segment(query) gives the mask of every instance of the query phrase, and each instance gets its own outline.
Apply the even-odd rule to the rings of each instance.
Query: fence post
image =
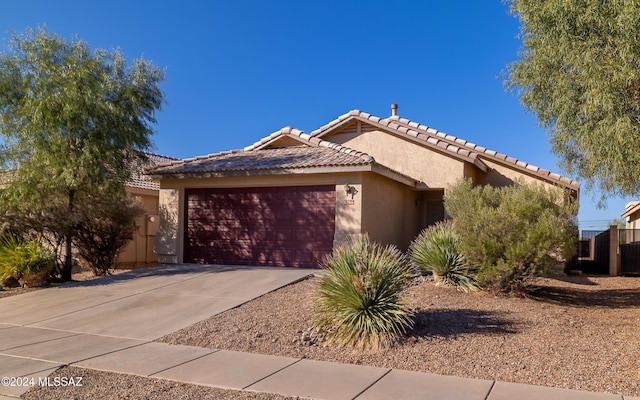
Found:
[[[617,225],[611,225],[609,231],[610,229],[609,260],[609,276],[617,276],[621,275],[620,265],[619,258],[619,246],[618,229]]]

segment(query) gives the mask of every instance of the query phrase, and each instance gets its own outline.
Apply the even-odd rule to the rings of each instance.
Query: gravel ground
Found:
[[[390,349],[360,351],[328,346],[319,341],[312,328],[312,294],[317,278],[309,279],[268,294],[246,304],[159,339],[169,343],[359,364],[460,376],[636,396],[640,393],[640,278],[578,277],[560,277],[556,279],[540,279],[536,290],[524,298],[497,297],[483,292],[467,293],[437,286],[427,278],[417,278],[410,291],[407,304],[415,312],[416,325],[403,342]]]
[[[27,400],[75,399],[133,399],[162,400],[198,399],[234,399],[245,400],[249,399],[266,400],[282,400],[291,398],[273,394],[228,390],[181,383],[165,380],[148,378],[137,376],[98,371],[73,367],[64,367],[59,369],[50,376],[50,381],[54,382],[55,377],[68,378],[82,377],[81,386],[35,387],[20,397]]]
[[[312,328],[312,295],[317,279],[312,278],[268,294],[246,304],[162,338],[158,341],[220,349],[225,349],[412,370],[459,376],[640,396],[640,336],[636,333],[640,327],[640,278],[578,277],[539,280],[537,289],[524,298],[497,297],[483,292],[467,293],[436,286],[427,278],[417,278],[408,295],[407,304],[416,314],[416,324],[405,340],[390,349],[361,351],[327,346],[318,339]],[[190,399],[286,399],[280,395],[225,390],[162,380],[69,367],[63,367],[51,376],[83,376],[83,386],[62,388],[42,387],[34,388],[21,397],[27,399],[92,399],[99,398]]]

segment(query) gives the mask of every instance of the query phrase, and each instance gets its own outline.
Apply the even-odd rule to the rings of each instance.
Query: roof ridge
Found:
[[[311,134],[312,138],[319,136],[324,132],[346,121],[351,118],[356,118],[371,124],[378,124],[415,138],[421,139],[433,146],[440,148],[441,151],[445,151],[467,159],[475,164],[482,169],[488,168],[483,164],[481,160],[477,159],[477,154],[463,148],[458,144],[454,144],[431,140],[419,136],[421,132],[411,129],[404,128],[392,121],[390,118],[384,119],[362,111],[354,109],[332,121],[320,128],[315,130]]]
[[[242,151],[251,151],[260,150],[260,148],[277,139],[285,136],[294,137],[307,144],[316,147],[326,147],[343,153],[352,155],[360,158],[367,162],[375,162],[375,158],[368,154],[345,146],[321,139],[313,137],[312,135],[290,126],[285,126],[278,131],[274,132],[268,136],[263,138],[252,145],[245,147]]]
[[[394,121],[398,124],[426,134],[430,136],[449,143],[453,145],[463,146],[469,149],[479,156],[483,156],[514,165],[547,178],[567,184],[573,187],[580,187],[578,182],[537,166],[507,155],[491,150],[455,136],[451,135],[419,123],[397,116],[391,116],[386,120]]]
[[[227,150],[209,154],[180,159],[174,159],[174,161],[157,165],[146,169],[147,173],[150,173],[155,170],[166,167],[174,166],[182,164],[182,165],[193,162],[206,160],[214,157],[224,155],[240,152],[244,150],[235,149],[233,150]]]

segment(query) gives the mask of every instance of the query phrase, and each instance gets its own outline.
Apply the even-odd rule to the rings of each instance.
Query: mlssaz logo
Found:
[[[46,377],[42,378],[38,378],[38,386],[55,387],[61,387],[74,386],[78,387],[83,386],[82,383],[83,377]]]

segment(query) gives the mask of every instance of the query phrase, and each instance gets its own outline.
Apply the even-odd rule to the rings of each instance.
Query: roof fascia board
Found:
[[[447,156],[453,157],[465,162],[472,163],[482,171],[486,173],[488,170],[488,166],[478,158],[468,157],[450,150],[440,147],[436,144],[431,143],[418,137],[420,133],[409,127],[405,133],[391,127],[387,124],[381,123],[382,119],[378,117],[371,117],[372,119],[366,118],[360,115],[350,115],[336,124],[330,125],[323,131],[318,130],[311,133],[312,137],[322,138],[322,137],[352,121],[356,120],[382,130],[397,137],[408,140],[420,146],[429,148]],[[411,130],[416,133],[415,137],[408,133]],[[450,144],[458,148],[463,148],[458,144]]]
[[[626,210],[621,215],[622,218],[625,218],[630,216],[634,213],[640,210],[640,203],[633,205],[632,207]]]
[[[350,166],[320,167],[300,168],[267,169],[246,171],[230,171],[219,173],[214,172],[204,173],[187,173],[155,175],[151,176],[156,179],[186,179],[190,178],[195,179],[230,178],[236,177],[259,176],[303,175],[340,173],[363,172],[372,172],[411,187],[417,187],[417,182],[415,179],[405,176],[385,166],[376,163],[364,164],[366,165]]]
[[[523,172],[529,175],[553,184],[559,184],[570,189],[578,191],[580,187],[579,183],[542,169],[549,174],[539,172],[540,168],[535,169],[529,164],[485,148],[420,124],[414,123],[417,127],[410,123],[406,123],[397,118],[389,120],[403,127],[414,130],[431,137],[475,153],[479,159],[483,159],[498,163],[503,166]]]

